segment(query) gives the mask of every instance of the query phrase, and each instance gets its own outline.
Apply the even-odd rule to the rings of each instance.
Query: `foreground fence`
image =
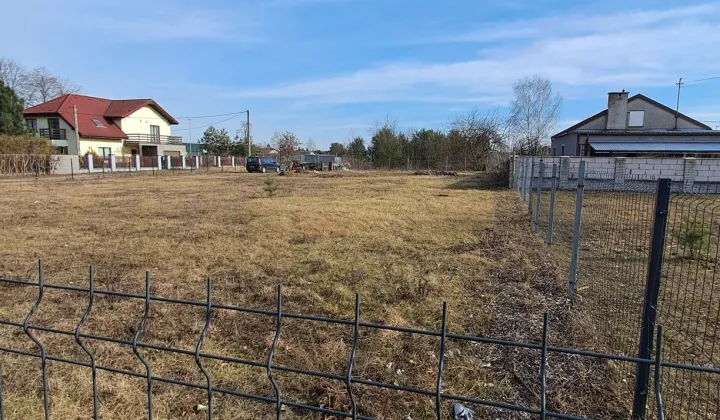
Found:
[[[561,178],[557,163],[547,165],[543,158],[522,158],[515,161],[512,182],[526,202],[535,232],[543,235],[554,259],[567,269],[568,292],[582,311],[589,315],[591,328],[596,332],[597,341],[587,345],[594,350],[652,359],[652,337],[656,324],[665,325],[664,361],[716,368],[720,365],[720,343],[718,337],[720,322],[720,281],[717,277],[720,245],[720,190],[716,184],[695,185],[688,189],[687,183],[643,174],[630,174],[600,169],[586,170],[586,162],[580,161]],[[674,372],[664,376],[663,385],[666,412],[670,418],[715,418],[720,415],[720,376],[705,372]],[[628,385],[635,398],[634,416],[642,416],[646,400],[649,374],[646,369],[631,369],[629,373],[633,379]]]
[[[522,413],[540,418],[579,419],[584,418],[552,411],[547,408],[547,376],[552,374],[552,367],[547,364],[548,354],[564,354],[609,361],[633,363],[639,370],[654,371],[654,385],[648,392],[653,394],[657,418],[664,419],[662,379],[695,372],[718,374],[720,370],[714,368],[681,364],[663,360],[663,333],[661,325],[657,330],[654,358],[641,358],[556,347],[548,343],[549,325],[547,313],[543,318],[540,343],[520,342],[455,334],[447,330],[447,307],[444,303],[438,315],[441,322],[439,331],[408,328],[361,321],[360,298],[356,294],[353,319],[336,319],[317,316],[283,312],[283,296],[281,286],[277,287],[275,309],[264,309],[218,304],[213,301],[212,281],[207,279],[205,301],[195,301],[159,297],[151,293],[150,274],[146,273],[144,294],[95,289],[93,267],[90,265],[88,287],[50,284],[44,281],[42,261],[38,266],[38,282],[0,277],[0,284],[37,289],[37,297],[22,323],[0,320],[0,325],[16,328],[30,339],[36,345],[36,351],[20,350],[12,347],[12,343],[1,343],[0,352],[40,359],[38,389],[42,396],[44,419],[52,418],[53,391],[48,384],[48,367],[50,362],[89,369],[91,374],[92,407],[87,407],[86,415],[96,419],[103,399],[98,390],[98,370],[141,379],[145,382],[147,418],[153,419],[153,384],[161,383],[205,391],[207,418],[213,419],[213,397],[219,395],[227,395],[255,401],[273,406],[276,419],[280,419],[287,406],[300,413],[321,413],[342,418],[372,419],[362,414],[363,408],[356,396],[354,387],[359,385],[400,391],[434,398],[434,415],[435,419],[452,418],[446,415],[452,402],[459,402],[475,408],[490,407],[509,412]],[[446,343],[450,340],[489,344],[535,351],[538,364],[536,392],[539,397],[537,406],[531,407],[492,401],[467,395],[459,395],[443,392],[443,377],[446,354]],[[353,370],[362,330],[402,332],[414,336],[439,338],[436,371],[436,388],[423,389],[365,379]],[[284,321],[293,319],[310,321],[325,325],[344,325],[352,328],[352,343],[347,358],[345,374],[341,375],[295,368],[274,363],[274,356]],[[272,318],[274,322],[273,340],[264,361],[256,361],[203,352],[203,347],[214,318],[221,311],[241,312]],[[197,339],[194,351],[140,341],[153,304],[178,304],[190,308],[202,308],[204,312],[204,325]],[[278,372],[288,372],[320,379],[338,381],[344,384],[351,410],[344,411],[333,408],[313,406],[285,398],[273,375]],[[90,316],[104,315],[92,313],[98,299],[111,300],[130,300],[142,302],[144,310],[130,340],[84,333],[82,329]],[[73,331],[57,329],[31,323],[48,289],[86,295],[87,303]],[[208,360],[263,368],[274,392],[269,395],[258,395],[242,392],[215,384],[207,366]],[[189,382],[153,374],[153,363],[144,353],[151,350],[181,356],[193,356],[198,369],[206,379],[204,383]],[[87,347],[90,342],[104,342],[128,346],[145,369],[143,373],[97,364],[95,354]],[[80,360],[50,354],[36,332],[59,334],[73,339],[85,358]],[[2,374],[0,378],[0,418],[7,403],[3,403]]]

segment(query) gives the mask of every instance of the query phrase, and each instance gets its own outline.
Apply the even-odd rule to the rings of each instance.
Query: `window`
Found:
[[[107,147],[100,147],[99,149],[98,147],[99,155],[100,155],[104,157],[109,157],[111,153],[111,148]]]
[[[26,126],[29,131],[36,132],[37,130],[37,120],[35,119],[26,119]]]
[[[95,126],[101,128],[105,128],[105,127],[101,121],[96,119],[94,119],[92,120]]]
[[[48,118],[47,120],[49,129],[59,129],[60,127],[59,122],[59,118]]]
[[[562,145],[561,148],[561,156],[565,156],[565,145]]]
[[[640,110],[638,111],[629,111],[628,126],[631,127],[643,127],[644,125],[644,113],[645,111]]]
[[[150,133],[151,137],[154,142],[159,142],[160,138],[160,127],[156,125],[150,125]]]

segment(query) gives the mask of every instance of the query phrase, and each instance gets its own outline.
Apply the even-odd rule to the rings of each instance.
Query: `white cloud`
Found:
[[[460,102],[465,98],[490,98],[494,101],[504,101],[509,97],[512,83],[523,76],[538,74],[551,80],[562,90],[589,86],[636,90],[642,87],[671,85],[678,76],[717,71],[720,66],[720,6],[693,6],[685,8],[588,16],[569,15],[496,25],[493,33],[486,32],[485,38],[477,36],[476,40],[492,38],[513,41],[497,43],[493,48],[480,51],[479,57],[465,61],[438,63],[398,63],[360,70],[353,73],[323,79],[303,81],[282,86],[248,90],[234,93],[236,97],[274,98],[303,98],[318,102],[338,103],[419,100],[436,97],[455,98]],[[527,38],[526,42],[518,44],[518,40]]]

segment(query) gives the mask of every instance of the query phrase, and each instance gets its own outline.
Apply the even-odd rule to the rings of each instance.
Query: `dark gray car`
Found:
[[[259,172],[263,173],[270,172],[280,172],[280,164],[273,159],[268,157],[260,157],[254,156],[246,158],[246,168],[248,172]]]

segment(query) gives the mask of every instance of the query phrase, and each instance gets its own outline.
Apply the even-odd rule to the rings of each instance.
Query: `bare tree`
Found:
[[[445,151],[446,155],[462,156],[468,160],[463,162],[465,167],[474,170],[486,170],[492,154],[504,150],[507,127],[507,122],[496,108],[481,114],[476,108],[458,117],[451,122],[449,131],[447,135],[447,148],[451,149]]]
[[[558,93],[553,92],[552,84],[548,79],[544,79],[536,75],[531,78],[527,77],[516,81],[513,86],[515,98],[511,103],[511,107],[509,121],[513,131],[514,145],[519,153],[537,154],[548,137],[551,131],[557,122],[563,99]]]
[[[68,79],[59,77],[54,75],[47,69],[43,67],[39,67],[29,71],[21,65],[9,58],[4,57],[0,57],[0,79],[16,93],[19,97],[23,99],[25,106],[32,106],[55,98],[68,93],[80,93],[81,87]]]
[[[27,77],[28,79],[27,71],[20,65],[12,59],[4,57],[0,57],[0,78],[4,83],[7,86],[15,92],[19,97],[24,99],[27,89]]]
[[[61,78],[52,74],[44,67],[34,68],[28,76],[27,84],[30,92],[26,98],[26,105],[32,106],[36,104],[45,102],[65,94],[72,93],[77,93],[81,90],[80,86],[65,78]]]
[[[244,140],[247,144],[248,130],[253,127],[251,122],[249,127],[248,128],[248,123],[244,122],[239,129],[236,130],[236,139]],[[251,132],[250,137],[251,142],[254,138]]]
[[[281,133],[279,132],[274,133],[271,139],[271,143],[278,151],[278,158],[281,160],[289,158],[299,147],[300,143],[299,139],[294,133],[287,131]]]
[[[305,149],[310,152],[312,152],[316,150],[317,148],[315,143],[313,139],[310,137],[308,139],[305,144]]]

